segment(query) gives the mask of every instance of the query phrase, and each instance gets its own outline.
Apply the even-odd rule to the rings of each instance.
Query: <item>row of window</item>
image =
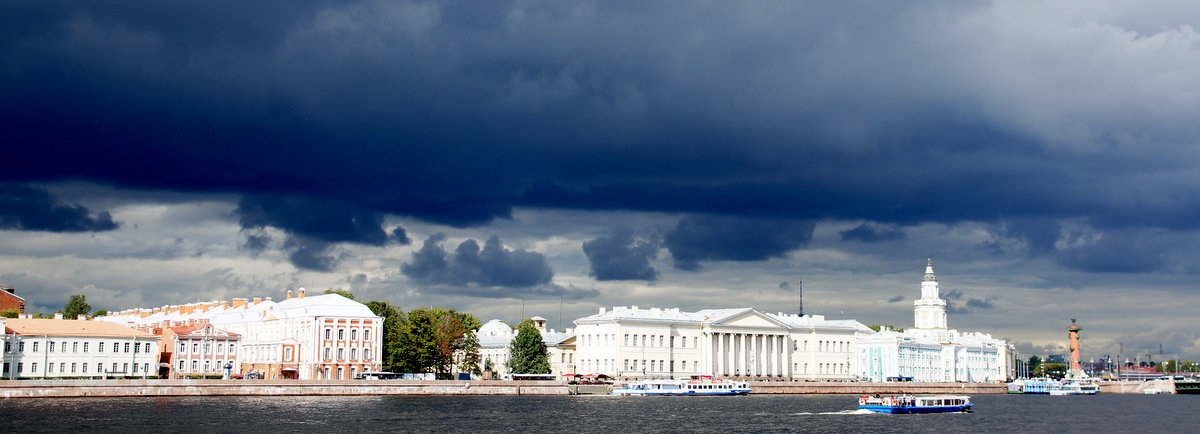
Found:
[[[346,340],[346,333],[348,329],[344,328],[337,328],[337,341]],[[358,340],[359,328],[351,328],[349,331],[349,340]],[[365,328],[361,330],[363,336],[362,341],[371,341],[371,329]],[[324,339],[329,340],[333,339],[333,328],[324,328]]]
[[[650,335],[624,334],[624,346],[631,346],[656,347],[676,347],[676,342],[680,348],[688,348],[688,341],[687,337],[670,336],[669,341],[665,335]],[[694,337],[691,339],[693,348],[699,348],[699,337]]]
[[[203,354],[209,354],[215,348],[216,354],[222,354],[225,346],[224,344],[220,343],[205,342],[203,345]],[[184,341],[179,341],[177,345],[178,353],[181,354],[188,354],[188,346]],[[201,344],[194,342],[190,345],[192,354],[201,354]],[[228,343],[228,354],[232,356],[235,352],[235,343]]]
[[[46,369],[45,374],[88,374],[90,363],[70,362],[61,362],[57,363],[47,363],[44,365]],[[111,370],[105,371],[103,363],[99,362],[95,364],[95,370],[91,373],[100,374],[122,374],[130,371],[130,363],[111,363]],[[137,363],[132,363],[132,374],[143,373],[150,373],[150,363],[145,363],[141,364],[141,372]],[[25,362],[18,362],[16,365],[16,374],[25,374]],[[29,374],[39,374],[39,363],[31,362]],[[5,375],[9,375],[10,363],[5,362],[3,370]]]
[[[336,348],[336,360],[343,361],[347,360],[354,361],[359,360],[357,348],[349,348],[349,360],[344,356],[347,354],[345,348]],[[327,347],[324,350],[324,355],[323,360],[329,361],[334,360],[333,355],[333,348]],[[361,353],[362,355],[362,361],[371,361],[371,348],[364,348]]]
[[[226,367],[227,364],[233,364],[233,360],[231,360],[227,363],[223,360],[220,359],[216,360],[203,360],[203,371],[200,370],[199,360],[191,360],[190,366],[190,370],[187,369],[188,365],[185,360],[178,360],[178,372],[222,372],[220,371]]]
[[[66,352],[79,353],[81,348],[83,353],[89,352],[89,348],[91,341],[47,341],[47,352]],[[131,352],[131,342],[113,342],[111,347],[111,352],[117,353],[122,352],[127,353]],[[140,352],[151,353],[151,343],[132,342],[132,352],[136,353]],[[41,341],[30,341],[31,352],[39,352]],[[104,341],[98,341],[96,347],[96,352],[104,353],[106,347]],[[17,351],[24,353],[26,349],[26,341],[19,341]],[[5,352],[12,352],[12,347],[11,342],[5,342]],[[121,351],[123,343],[123,351]]]

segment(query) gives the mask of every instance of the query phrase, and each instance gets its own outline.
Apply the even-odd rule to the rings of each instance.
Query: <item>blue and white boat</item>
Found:
[[[719,395],[743,395],[751,393],[751,388],[748,382],[735,382],[718,379],[705,379],[680,380],[668,379],[645,380],[634,382],[612,390],[612,395],[631,396],[689,396],[700,395],[704,396]]]
[[[862,396],[859,401],[859,409],[882,413],[899,414],[933,413],[948,412],[972,412],[973,406],[968,395],[903,395],[877,396]]]

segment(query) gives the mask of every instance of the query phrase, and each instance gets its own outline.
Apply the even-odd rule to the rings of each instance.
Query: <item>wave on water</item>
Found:
[[[879,414],[870,410],[862,409],[855,409],[853,410],[847,410],[828,412],[803,412],[793,413],[793,415],[851,415],[874,414]]]

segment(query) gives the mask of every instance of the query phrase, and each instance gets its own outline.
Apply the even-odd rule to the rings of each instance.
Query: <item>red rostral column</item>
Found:
[[[1069,334],[1070,352],[1071,356],[1070,369],[1073,372],[1081,372],[1081,355],[1079,339],[1079,332],[1081,328],[1075,324],[1076,319],[1072,318],[1072,325],[1068,328]]]

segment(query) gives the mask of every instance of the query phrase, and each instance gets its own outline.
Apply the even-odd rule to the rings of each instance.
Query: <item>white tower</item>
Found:
[[[921,298],[914,301],[914,326],[918,329],[947,329],[947,302],[940,298],[938,283],[933,271],[931,257],[928,262],[921,286]]]

